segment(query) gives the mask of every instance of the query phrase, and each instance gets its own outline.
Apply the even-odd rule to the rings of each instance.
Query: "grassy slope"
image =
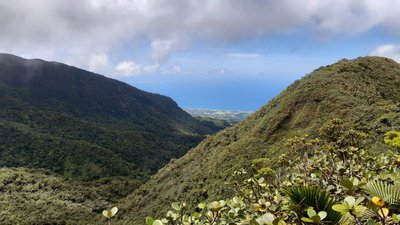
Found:
[[[122,224],[144,224],[143,220],[146,215],[159,215],[165,212],[171,202],[180,201],[194,203],[204,199],[214,199],[229,195],[230,191],[225,189],[224,182],[229,182],[232,172],[241,168],[248,168],[253,158],[277,156],[288,150],[283,146],[286,139],[298,135],[309,134],[313,136],[323,124],[333,118],[341,118],[349,127],[353,127],[368,133],[372,149],[378,151],[382,145],[382,134],[391,129],[400,129],[400,65],[391,60],[378,57],[365,57],[349,61],[343,60],[330,66],[322,67],[293,84],[246,120],[209,137],[183,157],[170,163],[162,169],[148,182],[119,204],[122,211],[118,216]]]

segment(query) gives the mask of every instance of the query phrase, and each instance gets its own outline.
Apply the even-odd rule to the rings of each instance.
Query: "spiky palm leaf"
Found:
[[[364,188],[366,192],[372,196],[376,196],[382,198],[385,202],[389,203],[389,207],[393,209],[400,210],[400,185],[396,184],[390,184],[386,182],[380,181],[371,181],[366,184]]]
[[[323,211],[327,212],[327,216],[322,223],[327,224],[338,224],[341,219],[342,215],[340,213],[333,210],[332,206],[337,203],[332,199],[330,197],[328,192],[320,190],[319,188],[310,186],[295,186],[286,189],[285,192],[288,197],[291,203],[291,209],[296,212],[299,217],[307,217],[307,213],[305,209],[309,207],[313,207],[317,211]]]

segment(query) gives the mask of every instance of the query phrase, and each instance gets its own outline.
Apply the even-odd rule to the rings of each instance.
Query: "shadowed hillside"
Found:
[[[158,216],[165,213],[171,202],[181,201],[193,204],[205,199],[211,200],[220,199],[229,195],[231,190],[227,190],[225,183],[231,180],[233,172],[241,168],[249,168],[252,160],[261,157],[278,156],[288,151],[284,144],[286,139],[307,134],[314,136],[323,125],[335,118],[340,118],[349,129],[354,128],[368,134],[367,141],[369,148],[375,151],[380,151],[383,145],[382,141],[384,133],[392,129],[400,129],[400,65],[392,60],[378,57],[365,57],[352,60],[342,60],[335,64],[319,68],[299,81],[295,82],[279,95],[247,119],[208,138],[202,142],[183,157],[170,163],[162,169],[145,184],[131,195],[122,201],[118,206],[124,210],[117,216],[122,224],[144,224],[144,218],[148,215],[154,215]]]

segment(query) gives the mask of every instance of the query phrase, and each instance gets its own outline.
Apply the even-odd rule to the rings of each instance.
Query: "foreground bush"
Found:
[[[282,155],[273,159],[258,159],[253,162],[253,168],[236,172],[237,182],[232,184],[236,191],[236,196],[230,199],[200,203],[196,209],[191,211],[185,203],[172,203],[172,209],[161,219],[146,218],[147,225],[188,225],[192,224],[201,225],[232,224],[248,225],[322,224],[366,224],[371,225],[400,223],[400,183],[399,170],[400,162],[398,138],[400,132],[393,131],[386,134],[385,141],[390,149],[381,153],[372,153],[364,149],[366,134],[355,130],[342,130],[340,119],[324,126],[320,131],[319,139],[312,139],[307,136],[294,138],[287,141],[287,146],[291,148],[291,155]]]

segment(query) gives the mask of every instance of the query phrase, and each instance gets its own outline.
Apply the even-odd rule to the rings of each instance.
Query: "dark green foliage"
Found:
[[[179,108],[175,102],[167,97],[142,91],[121,82],[63,64],[38,60],[28,60],[0,53],[0,167],[24,167],[43,170],[2,169],[4,181],[0,189],[1,224],[88,224],[104,209],[130,193],[171,159],[180,157],[202,140],[205,135],[215,132],[216,127],[201,123]]]
[[[228,127],[232,125],[232,123],[230,123],[224,120],[220,119],[213,118],[199,117],[194,117],[198,120],[203,124],[208,127],[212,128],[214,130],[221,130]]]
[[[0,53],[0,166],[16,167],[43,168],[51,170],[67,178],[77,178],[85,180],[95,180],[103,177],[126,176],[140,180],[145,180],[173,158],[179,158],[203,139],[204,135],[214,132],[215,126],[210,127],[201,123],[179,108],[176,103],[167,97],[145,92],[118,81],[63,64],[38,60],[28,60]]]
[[[87,185],[83,185],[67,181],[60,177],[42,170],[30,170],[21,168],[15,169],[2,168],[0,171],[0,188],[1,192],[0,199],[0,224],[4,225],[27,224],[92,224],[93,217],[100,211],[110,204],[106,196],[99,195],[96,190]]]
[[[99,224],[95,220],[103,210],[115,205],[118,200],[127,195],[137,188],[141,183],[137,181],[123,177],[105,178],[90,182],[80,182],[76,180],[67,180],[51,171],[40,169],[12,168],[0,168],[0,225],[30,224],[68,224],[72,225],[83,224],[87,225],[92,224]],[[103,218],[97,218],[101,223]]]

